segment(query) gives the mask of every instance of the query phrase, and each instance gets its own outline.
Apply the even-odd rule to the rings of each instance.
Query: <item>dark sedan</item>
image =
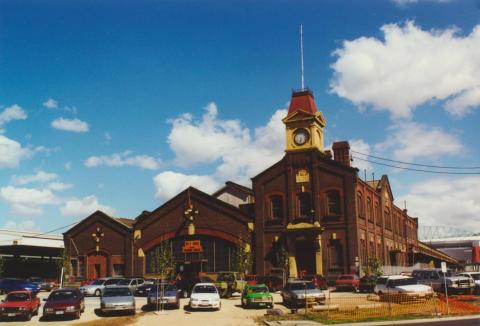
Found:
[[[148,296],[147,302],[150,307],[159,309],[158,308],[163,304],[164,307],[171,307],[176,309],[180,309],[180,298],[182,291],[180,290],[174,285],[166,283],[156,285],[149,291]]]
[[[80,290],[75,288],[62,288],[64,289],[53,290],[47,299],[44,299],[45,303],[43,309],[43,317],[46,318],[61,316],[70,316],[79,319],[81,315],[85,308],[84,297]]]

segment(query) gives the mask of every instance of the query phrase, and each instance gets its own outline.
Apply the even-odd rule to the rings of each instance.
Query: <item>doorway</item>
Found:
[[[295,248],[297,268],[299,275],[316,274],[315,265],[315,245],[313,241],[303,240],[297,240],[295,243]]]

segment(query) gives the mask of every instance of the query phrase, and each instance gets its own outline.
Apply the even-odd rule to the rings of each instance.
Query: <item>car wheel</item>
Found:
[[[101,297],[101,290],[99,289],[98,288],[95,292],[95,296],[99,297],[100,295]]]
[[[175,308],[176,309],[180,309],[180,301],[178,300],[176,305]]]
[[[354,285],[353,291],[354,293],[358,293],[359,292],[359,288],[355,286]]]
[[[81,315],[81,314],[80,310],[76,312],[74,316],[75,319],[80,319]]]
[[[32,317],[32,313],[30,312],[25,315],[25,319],[26,321],[30,321]]]

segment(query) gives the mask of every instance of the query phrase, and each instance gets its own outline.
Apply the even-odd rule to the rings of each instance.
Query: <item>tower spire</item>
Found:
[[[300,41],[301,67],[301,88],[302,92],[305,88],[304,83],[304,67],[303,48],[303,24],[301,24],[300,27]]]

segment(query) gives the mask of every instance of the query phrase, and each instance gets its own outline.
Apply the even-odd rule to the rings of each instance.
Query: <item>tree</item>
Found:
[[[58,272],[61,272],[62,268],[64,269],[64,274],[66,275],[70,275],[71,271],[71,258],[70,256],[65,249],[62,249],[60,253],[59,258],[56,262],[57,262],[57,268]]]
[[[234,267],[235,271],[244,274],[247,272],[252,272],[253,262],[253,254],[251,250],[247,250],[247,248],[242,246],[239,246],[237,251],[236,253],[236,257]]]
[[[170,240],[168,240],[160,243],[153,251],[150,262],[150,269],[153,274],[158,274],[163,277],[171,276],[174,270],[175,266],[175,259],[172,252],[172,244]]]
[[[371,257],[369,258],[368,258],[366,263],[362,268],[363,271],[366,275],[371,276],[380,276],[383,274],[382,269],[382,261],[379,259],[375,257]]]

